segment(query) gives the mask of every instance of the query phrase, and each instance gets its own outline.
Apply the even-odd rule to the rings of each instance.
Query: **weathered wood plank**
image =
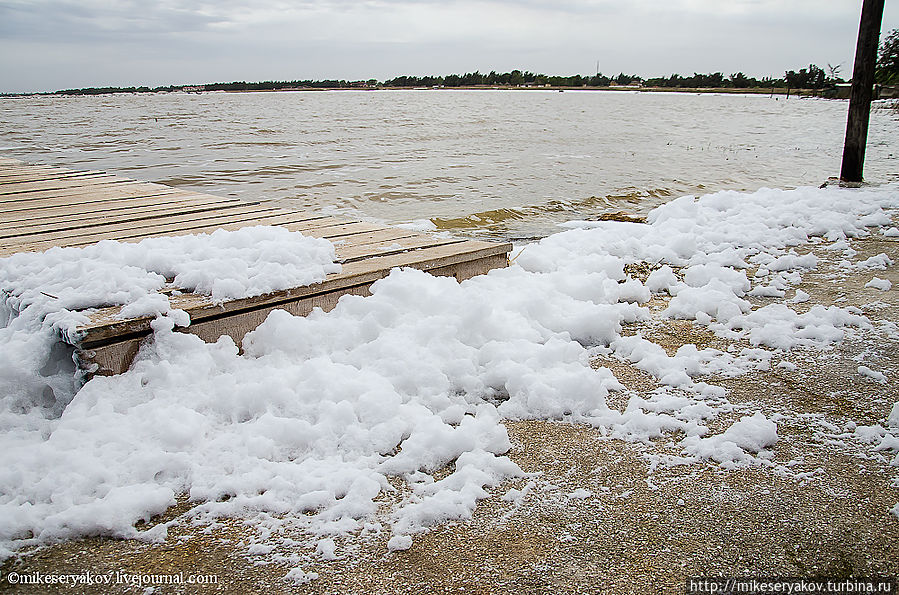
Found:
[[[107,174],[95,174],[77,178],[32,182],[11,183],[0,185],[0,195],[25,194],[36,191],[90,186],[93,182],[104,182],[111,183],[116,182],[123,183],[129,181],[124,178]]]
[[[226,209],[207,209],[196,213],[189,218],[185,218],[181,213],[167,213],[148,218],[140,218],[118,222],[107,222],[89,226],[73,227],[55,227],[48,230],[27,234],[27,242],[41,242],[46,241],[56,243],[71,238],[76,239],[98,237],[102,239],[113,239],[120,233],[127,234],[135,230],[161,227],[169,223],[177,225],[189,221],[229,222],[232,217],[239,217],[258,214],[264,216],[273,211],[282,211],[276,207],[263,205],[259,203],[237,203]]]
[[[258,207],[259,203],[237,203],[232,201],[202,205],[198,205],[188,202],[177,205],[167,205],[163,207],[144,206],[113,213],[97,214],[87,217],[59,218],[55,221],[41,220],[15,224],[0,223],[0,239],[29,236],[34,237],[50,233],[62,233],[86,230],[105,230],[116,224],[124,224],[155,221],[163,217],[171,217],[190,218],[209,213],[222,214],[254,205]]]
[[[122,181],[97,183],[96,185],[65,188],[53,188],[24,193],[0,195],[0,204],[4,208],[10,204],[40,205],[44,201],[51,198],[69,197],[96,198],[106,195],[112,196],[119,192],[135,191],[147,194],[156,194],[162,191],[171,192],[178,192],[179,190],[167,186],[144,182]]]
[[[331,240],[338,239],[345,239],[349,240],[351,236],[363,233],[373,232],[384,228],[380,225],[364,222],[354,222],[340,222],[330,226],[314,227],[306,226],[306,230],[296,229],[305,235],[323,238]],[[284,226],[294,231],[289,224]]]
[[[22,243],[30,245],[66,245],[92,243],[106,239],[122,239],[136,236],[165,235],[167,231],[176,231],[187,228],[204,227],[213,227],[234,222],[249,221],[290,213],[276,207],[249,203],[238,204],[227,212],[207,212],[199,216],[186,219],[176,214],[157,217],[146,220],[131,221],[81,229],[67,230],[54,230],[33,235],[23,239]]]
[[[337,254],[340,262],[344,264],[360,260],[383,256],[398,254],[406,251],[432,247],[438,247],[461,243],[465,240],[457,238],[441,238],[421,234],[414,236],[395,239],[389,243],[370,243],[337,248]]]
[[[440,246],[464,241],[464,239],[424,234],[399,228],[382,228],[376,230],[341,236],[333,240],[338,259],[342,263],[368,258],[388,255],[412,249],[417,249],[432,246]],[[315,235],[313,231],[305,235]]]
[[[25,174],[29,172],[54,172],[61,173],[78,171],[80,170],[74,170],[47,165],[38,165],[19,163],[21,164],[11,164],[0,161],[0,164],[3,168],[0,174],[5,175],[10,175]]]
[[[74,170],[49,166],[16,166],[2,165],[2,171],[0,171],[0,178],[21,178],[25,180],[29,179],[33,176],[38,175],[42,176],[47,175],[58,177],[93,175],[100,173],[104,174],[109,173],[102,170]]]
[[[114,175],[102,170],[73,170],[61,168],[55,168],[46,166],[38,167],[27,166],[18,168],[14,167],[4,167],[0,173],[0,177],[10,177],[21,178],[25,181],[29,180],[36,175],[42,176],[50,174],[57,178],[105,175]]]
[[[88,195],[73,197],[65,196],[43,199],[37,202],[32,201],[0,205],[0,221],[13,221],[29,215],[41,216],[65,212],[86,213],[107,210],[125,209],[140,205],[160,205],[177,202],[189,202],[193,204],[210,204],[216,198],[209,195],[194,195],[188,192],[171,189],[148,192],[143,189],[134,188],[130,189],[125,188],[113,193],[107,193],[93,197]],[[242,203],[238,199],[230,202]],[[230,201],[222,197],[221,201]]]
[[[84,171],[59,170],[59,171],[46,170],[44,171],[26,171],[19,173],[0,172],[0,188],[7,184],[54,180],[63,179],[70,179],[107,173],[98,170]]]
[[[34,218],[51,218],[55,216],[63,216],[67,213],[82,214],[88,214],[100,212],[112,212],[144,205],[153,205],[160,206],[169,203],[204,204],[189,197],[180,196],[176,190],[156,193],[132,192],[110,198],[86,199],[75,202],[69,197],[46,199],[38,206],[25,204],[15,205],[0,205],[0,222],[11,222],[27,220]]]
[[[399,228],[382,228],[371,232],[366,232],[333,240],[332,242],[338,250],[348,247],[362,247],[368,245],[385,245],[404,238],[417,237],[427,237],[433,239],[435,236],[429,236],[416,232]]]
[[[128,200],[116,199],[94,203],[64,204],[42,208],[0,213],[0,229],[10,229],[22,227],[38,227],[46,225],[55,225],[62,226],[68,224],[88,223],[95,220],[106,220],[111,221],[119,217],[126,217],[133,214],[176,212],[186,208],[201,208],[240,204],[259,204],[219,198],[210,196],[207,200],[198,200],[194,197],[181,198],[177,195],[157,195],[152,197],[135,197]]]
[[[304,220],[283,224],[284,227],[291,231],[298,231],[306,235],[314,237],[323,237],[348,225],[359,223],[351,220],[345,220],[327,216],[318,221],[308,221]]]

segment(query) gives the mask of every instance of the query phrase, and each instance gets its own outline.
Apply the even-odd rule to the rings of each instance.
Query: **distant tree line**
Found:
[[[579,75],[563,76],[540,74],[519,70],[503,73],[492,71],[487,74],[476,72],[438,76],[400,76],[380,82],[374,79],[363,81],[351,81],[334,79],[248,82],[244,81],[209,83],[202,85],[137,86],[117,87],[110,86],[69,89],[39,94],[80,95],[190,91],[269,91],[303,89],[400,88],[438,87],[443,88],[478,87],[599,87],[639,85],[647,87],[678,88],[731,88],[782,87],[809,89],[821,89],[843,80],[823,75],[823,70],[813,64],[796,72],[788,71],[783,79],[764,78],[760,80],[737,73],[725,77],[722,73],[698,74],[686,77],[675,73],[670,76],[645,79],[637,75],[621,73],[611,77],[601,74],[587,76]]]
[[[844,81],[837,76],[838,67],[831,67],[831,74],[826,76],[822,69],[813,64],[798,71],[787,71],[782,79],[763,78],[757,79],[738,72],[727,77],[721,72],[688,76],[673,74],[668,77],[643,78],[637,75],[621,73],[612,77],[599,73],[587,76],[577,74],[569,76],[548,75],[519,70],[502,73],[494,71],[485,74],[478,71],[461,74],[451,74],[440,76],[400,76],[381,82],[375,79],[352,81],[334,79],[248,82],[242,81],[210,83],[194,86],[189,85],[109,87],[93,87],[56,91],[62,95],[84,95],[187,91],[270,91],[296,89],[319,89],[440,87],[445,88],[474,87],[599,87],[639,85],[647,87],[676,88],[734,88],[738,89],[763,88],[823,89]]]
[[[695,73],[691,76],[685,77],[675,74],[668,77],[651,78],[644,81],[644,86],[655,87],[707,88],[733,88],[740,89],[763,88],[822,89],[831,88],[846,81],[839,77],[839,66],[828,66],[830,73],[826,75],[823,69],[814,64],[810,64],[808,68],[803,68],[798,71],[791,70],[785,72],[784,78],[776,79],[768,77],[760,79],[747,76],[741,72],[734,73],[727,77],[721,72],[706,74]]]
[[[495,86],[607,87],[614,84],[626,86],[636,83],[646,87],[677,88],[735,88],[739,89],[768,88],[823,89],[845,81],[838,77],[839,67],[829,66],[831,73],[827,76],[822,68],[812,64],[807,68],[787,71],[782,79],[765,78],[757,79],[738,72],[727,77],[721,72],[705,74],[694,73],[691,77],[673,74],[668,77],[659,77],[644,79],[640,76],[621,73],[613,77],[600,74],[589,76],[576,75],[570,76],[552,76],[517,70],[505,73],[491,71],[488,75],[478,72],[440,76],[402,76],[384,81],[381,85],[388,87],[462,87]]]
[[[95,95],[117,93],[141,93],[171,90],[180,90],[180,87],[174,87],[171,89],[162,87],[152,88],[146,86],[136,87],[93,87],[74,89],[67,89],[58,91],[54,93],[38,93],[38,95],[56,94],[63,95]]]
[[[721,72],[703,74],[695,73],[691,76],[682,76],[678,74],[673,74],[668,77],[661,77],[649,78],[644,81],[644,86],[666,88],[670,87],[681,88],[749,88],[777,86],[782,81],[765,78],[761,80],[746,76],[741,72],[733,74],[728,78]]]
[[[62,90],[55,93],[65,95],[90,95],[116,93],[170,92],[188,90],[219,91],[257,91],[314,88],[325,89],[349,88],[361,86],[373,86],[378,84],[377,80],[363,81],[329,80],[302,80],[249,82],[243,81],[212,83],[201,85],[174,85],[154,87],[141,86],[137,87],[94,87]]]
[[[400,76],[381,82],[375,79],[352,81],[334,79],[248,82],[244,81],[223,82],[194,86],[189,85],[108,87],[93,87],[56,91],[62,95],[84,95],[186,91],[259,91],[297,89],[336,89],[398,87],[480,87],[491,86],[514,87],[592,87],[625,86],[637,84],[647,87],[676,88],[732,88],[737,89],[776,88],[828,90],[845,81],[839,76],[840,66],[827,65],[827,71],[811,63],[807,68],[786,71],[783,78],[776,79],[768,77],[758,79],[739,72],[726,76],[721,72],[703,74],[695,73],[691,76],[672,75],[645,79],[637,75],[621,73],[612,77],[601,74],[563,76],[549,75],[519,70],[502,73],[494,71],[485,74],[478,71],[462,74],[452,74],[441,76]],[[879,48],[875,81],[881,84],[899,84],[899,29],[893,29],[884,39]]]
[[[377,85],[377,80],[365,81],[367,82],[330,79],[324,80],[306,80],[247,82],[242,81],[227,83],[215,83],[203,85],[205,91],[258,91],[311,88],[324,89],[350,88],[370,84]]]
[[[641,79],[635,75],[620,74],[613,78],[600,74],[589,76],[578,75],[566,76],[558,76],[535,73],[516,69],[505,73],[498,73],[494,71],[484,74],[477,71],[461,75],[453,74],[442,76],[402,76],[384,81],[382,85],[386,87],[460,87],[493,86],[580,87],[586,86],[601,87],[608,86],[614,82],[620,85],[627,85]]]

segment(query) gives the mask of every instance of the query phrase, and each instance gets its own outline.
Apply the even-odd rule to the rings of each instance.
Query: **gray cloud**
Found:
[[[164,32],[199,31],[221,20],[195,7],[181,6],[163,3],[147,3],[134,0],[121,1],[111,4],[91,1],[46,0],[35,2],[7,2],[0,5],[0,35],[7,38],[26,40],[74,41],[119,39],[137,36],[142,37]]]
[[[844,63],[843,73],[850,71],[861,0],[633,0],[496,0],[488,2],[469,0],[275,0],[241,1],[163,0],[159,2],[91,0],[0,0],[0,91],[52,90],[74,86],[183,83],[190,82],[308,78],[385,78],[401,74],[444,74],[450,72],[523,69],[560,74],[590,73],[598,60],[606,73],[633,72],[645,75],[740,70],[756,76],[780,76],[785,69],[815,64]],[[884,17],[884,30],[899,26],[899,8],[890,5]]]

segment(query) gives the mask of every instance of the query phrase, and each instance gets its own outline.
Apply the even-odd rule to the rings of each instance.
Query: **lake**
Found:
[[[839,172],[847,107],[846,101],[758,95],[519,90],[385,90],[254,93],[151,94],[72,97],[44,96],[0,99],[0,156],[78,169],[100,169],[132,178],[244,199],[277,198],[299,208],[384,222],[426,224],[471,237],[521,240],[556,232],[558,223],[618,211],[640,214],[676,196],[728,189],[750,191],[763,187],[817,186]],[[899,181],[899,111],[881,108],[872,113],[865,169],[866,179],[874,183]]]

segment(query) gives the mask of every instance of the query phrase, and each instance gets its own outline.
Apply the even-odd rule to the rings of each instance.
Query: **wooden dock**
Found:
[[[191,325],[184,330],[211,342],[227,334],[239,345],[245,334],[258,326],[273,309],[284,309],[295,315],[306,315],[315,307],[331,310],[343,294],[366,295],[372,283],[388,275],[394,267],[413,267],[437,275],[454,276],[458,281],[507,265],[511,245],[436,236],[392,227],[311,214],[285,208],[272,201],[249,202],[178,189],[155,183],[138,182],[99,171],[79,171],[35,165],[0,157],[0,257],[26,251],[43,251],[55,246],[66,247],[86,246],[105,239],[134,242],[150,237],[206,233],[219,229],[233,230],[254,225],[275,225],[334,242],[342,271],[328,276],[323,282],[250,298],[232,300],[217,304],[208,296],[189,293],[169,296],[172,307],[185,310],[191,316]],[[78,340],[73,346],[76,360],[83,369],[98,374],[116,374],[128,368],[142,341],[150,332],[150,317],[119,319],[119,307],[97,309],[90,314],[91,322],[79,329]]]

